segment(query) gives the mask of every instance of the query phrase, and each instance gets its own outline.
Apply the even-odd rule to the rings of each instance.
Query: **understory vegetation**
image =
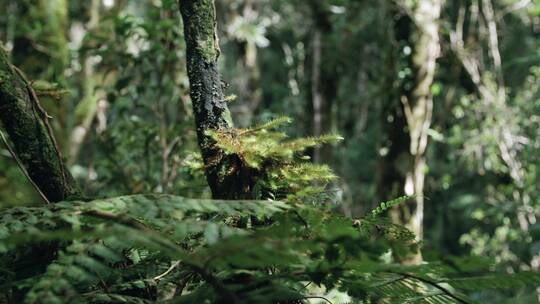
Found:
[[[16,207],[4,210],[0,219],[0,250],[2,254],[2,287],[9,291],[6,299],[21,296],[28,303],[292,303],[312,299],[332,302],[323,296],[314,296],[318,288],[322,288],[344,303],[477,303],[466,294],[494,288],[512,290],[540,285],[540,273],[522,272],[512,275],[493,273],[491,261],[478,257],[450,257],[425,261],[422,265],[403,265],[398,262],[419,249],[415,235],[382,215],[387,210],[412,198],[407,196],[383,203],[363,218],[351,219],[335,213],[325,201],[324,185],[335,178],[328,167],[302,162],[302,150],[338,137],[332,136],[283,140],[285,134],[267,129],[287,119],[279,119],[254,128],[211,134],[219,147],[240,157],[246,166],[266,172],[257,185],[259,200],[222,200],[194,199],[162,194],[124,196],[86,201],[68,201],[42,207]],[[47,257],[46,252],[57,251],[54,255]],[[37,266],[47,262],[45,270]]]

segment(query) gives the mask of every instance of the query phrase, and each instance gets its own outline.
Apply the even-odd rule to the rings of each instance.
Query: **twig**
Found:
[[[320,296],[307,296],[303,298],[306,299],[320,299],[331,304],[333,304],[333,302],[332,302],[328,299],[324,297]]]
[[[153,278],[153,280],[158,281],[162,279],[162,278],[166,276],[174,270],[181,262],[180,260],[175,262],[174,262],[165,272]]]
[[[99,280],[101,285],[102,285],[103,289],[106,293],[109,293],[110,292],[108,287],[105,282],[101,276],[98,271],[93,271],[93,273],[97,276]]]
[[[164,238],[156,231],[150,227],[139,221],[126,215],[110,213],[102,211],[96,210],[88,210],[83,212],[83,214],[89,216],[106,220],[132,228],[138,230],[147,234],[151,239],[154,243],[171,252],[175,253],[179,251],[179,248],[175,244]]]
[[[522,0],[509,5],[500,11],[501,12],[497,14],[497,19],[499,20],[503,18],[506,14],[525,8],[531,4],[532,4],[532,1],[530,0]]]
[[[26,169],[17,155],[10,145],[5,136],[3,132],[0,129],[0,136],[2,139],[9,152],[13,158],[24,175],[29,181],[39,194],[44,201],[48,204],[50,204],[50,202],[45,195],[41,190],[39,187],[33,180],[30,176]]]
[[[309,227],[309,224],[307,222],[300,214],[297,210],[293,210],[293,212],[297,217],[302,224],[303,224],[306,229],[310,228]]]
[[[44,109],[41,105],[37,96],[29,81],[24,74],[19,68],[14,65],[11,65],[12,69],[16,72],[24,83],[28,92],[30,98],[33,106],[33,109],[37,111],[41,117],[41,119],[46,128],[49,137],[52,143],[58,158],[62,177],[62,182],[65,189],[66,186],[66,179],[65,170],[63,162],[63,158],[61,153],[53,131],[48,119],[52,118]]]
[[[84,212],[85,215],[112,221],[144,232],[154,236],[159,236],[154,230],[142,223],[130,217],[96,210],[89,210]],[[205,269],[195,264],[189,264],[188,262],[187,266],[200,276],[204,280],[214,288],[216,292],[226,299],[230,303],[238,303],[240,302],[237,296],[232,292],[217,278]],[[160,242],[162,246],[165,246],[172,251],[179,251],[175,244],[167,242]],[[172,269],[168,269],[168,273],[178,265],[173,265]],[[155,241],[160,241],[157,237]],[[180,262],[179,260],[175,264]]]

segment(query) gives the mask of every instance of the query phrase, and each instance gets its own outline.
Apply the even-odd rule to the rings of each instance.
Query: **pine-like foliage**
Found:
[[[275,199],[285,199],[289,201],[305,201],[309,198],[324,191],[327,183],[337,178],[328,165],[314,164],[308,161],[310,157],[305,154],[307,149],[323,144],[332,143],[342,140],[340,136],[332,134],[315,137],[310,137],[295,139],[288,139],[285,133],[272,130],[293,121],[288,117],[279,117],[268,122],[246,129],[236,129],[221,131],[207,131],[207,134],[215,140],[217,146],[227,153],[236,155],[243,161],[244,165],[258,173],[257,197],[271,197]]]

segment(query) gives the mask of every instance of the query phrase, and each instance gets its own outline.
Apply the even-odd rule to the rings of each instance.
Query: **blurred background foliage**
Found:
[[[183,34],[176,0],[87,0],[0,0],[0,38],[17,64],[35,84],[63,94],[44,94],[43,101],[71,170],[89,196],[98,197],[136,193],[168,193],[194,197],[210,197],[203,177],[195,167],[199,159],[185,67]],[[412,86],[410,19],[405,1],[353,0],[303,1],[267,0],[216,0],[221,51],[221,70],[227,95],[233,95],[230,106],[236,125],[244,127],[286,114],[295,119],[288,131],[292,136],[337,133],[345,138],[340,144],[311,151],[314,162],[329,164],[339,176],[327,198],[341,213],[354,217],[363,215],[380,201],[407,194],[400,176],[403,153],[407,153],[408,129],[399,97]],[[540,270],[540,182],[540,2],[536,0],[446,0],[439,18],[440,52],[431,89],[434,107],[426,152],[424,230],[425,255],[480,255],[493,258],[505,271]],[[2,208],[39,199],[16,166],[4,146],[0,150],[0,200]],[[321,107],[314,107],[314,99],[319,98]]]

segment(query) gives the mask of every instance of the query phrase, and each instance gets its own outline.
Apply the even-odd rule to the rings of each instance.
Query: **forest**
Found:
[[[0,0],[0,304],[126,303],[131,304],[163,303],[410,304],[540,303],[540,9],[539,0]]]

